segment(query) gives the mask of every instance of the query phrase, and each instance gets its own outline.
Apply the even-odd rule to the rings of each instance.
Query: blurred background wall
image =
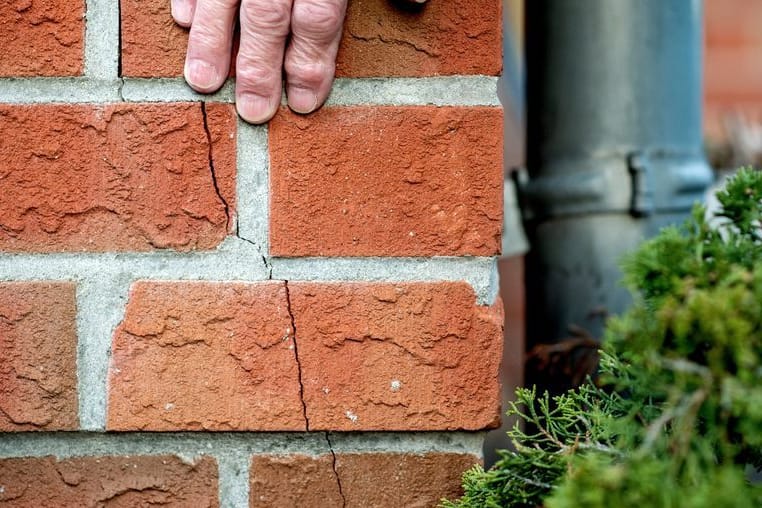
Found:
[[[751,164],[758,166],[762,164],[762,0],[704,0],[704,68],[703,131],[708,158],[713,167],[721,174],[739,166]],[[504,0],[504,72],[499,91],[505,110],[505,167],[506,171],[505,226],[502,257],[499,266],[506,320],[502,375],[504,409],[516,387],[523,384],[525,354],[524,279],[524,255],[528,247],[522,229],[513,186],[508,176],[511,169],[525,165],[524,80],[523,43],[524,33],[524,0]],[[495,449],[510,447],[504,433],[514,423],[504,417],[502,426],[489,434],[485,444],[485,465],[491,465],[496,458]]]

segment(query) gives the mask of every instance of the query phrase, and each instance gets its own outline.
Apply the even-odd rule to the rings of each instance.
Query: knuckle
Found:
[[[242,28],[249,27],[253,27],[271,29],[277,29],[279,32],[288,30],[291,18],[291,7],[289,1],[279,0],[251,0],[242,2],[240,13]]]
[[[308,63],[296,61],[293,59],[285,59],[284,67],[290,83],[311,86],[317,86],[323,82],[330,75],[330,70],[322,63]]]
[[[223,24],[218,22],[206,22],[203,20],[199,20],[193,23],[189,38],[189,44],[198,48],[202,48],[217,51],[227,43],[228,32]]]
[[[292,23],[295,30],[301,31],[317,35],[326,35],[330,36],[335,34],[340,30],[343,23],[344,15],[344,10],[340,2],[325,0],[305,0],[295,3],[292,16],[293,18]]]
[[[267,68],[259,63],[254,63],[246,60],[242,61],[239,59],[236,69],[236,80],[239,84],[243,85],[248,89],[254,88],[268,91],[272,89],[277,85],[281,78],[280,73],[271,68]]]

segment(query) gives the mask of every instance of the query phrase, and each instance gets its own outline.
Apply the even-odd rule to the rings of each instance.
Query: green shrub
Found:
[[[762,507],[762,485],[749,477],[762,467],[762,238],[762,173],[742,169],[717,196],[722,208],[710,222],[703,207],[697,206],[690,220],[681,227],[666,228],[624,261],[625,280],[635,299],[630,311],[608,323],[598,379],[557,397],[539,396],[532,390],[518,389],[516,402],[507,412],[526,422],[527,433],[517,425],[509,434],[517,451],[504,451],[493,469],[474,468],[463,475],[464,496],[456,501],[442,501],[445,508],[520,507],[574,508],[633,507]]]

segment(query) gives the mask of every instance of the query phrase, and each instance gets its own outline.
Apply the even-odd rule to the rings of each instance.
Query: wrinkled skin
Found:
[[[319,108],[328,97],[335,73],[335,62],[348,0],[170,0],[173,19],[182,26],[191,27],[184,72],[186,80],[193,89],[202,93],[214,92],[221,87],[229,73],[235,21],[240,20],[240,45],[236,63],[236,104],[239,115],[248,122],[257,124],[264,123],[273,117],[280,103],[284,78],[289,107],[297,113],[309,113]],[[427,0],[402,0],[403,4],[423,4]]]

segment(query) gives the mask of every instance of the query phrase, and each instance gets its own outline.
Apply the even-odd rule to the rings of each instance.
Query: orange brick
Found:
[[[301,455],[262,455],[253,457],[251,472],[250,508],[321,506],[344,506],[348,508],[437,507],[442,497],[453,500],[462,495],[460,478],[463,472],[480,462],[477,456],[468,454],[431,452],[422,454],[402,453],[336,453],[334,473],[333,456],[329,454],[316,457]]]
[[[75,284],[67,282],[1,282],[0,287],[0,431],[59,430],[72,430],[77,428],[76,325]]]
[[[502,109],[487,107],[386,107],[330,107],[306,118],[283,110],[270,124],[271,187],[270,230],[271,254],[278,256],[416,256],[461,255],[490,256],[499,253],[502,221]]]
[[[22,252],[151,250],[168,248],[178,250],[213,249],[224,239],[229,229],[225,200],[232,215],[235,166],[235,113],[231,105],[208,105],[207,123],[212,140],[212,158],[218,187],[225,197],[218,196],[210,162],[210,149],[201,106],[196,103],[175,104],[46,105],[28,106],[0,105],[0,178],[3,182],[3,196],[0,200],[0,251]]]
[[[146,282],[137,282],[132,287],[124,320],[115,332],[109,376],[108,430],[126,430],[305,430],[305,425],[285,285],[281,282],[245,283],[175,282]]]
[[[499,421],[499,390],[498,371],[502,348],[502,305],[499,301],[490,307],[476,306],[473,290],[466,283],[304,283],[290,282],[289,287],[295,321],[306,407],[311,430],[475,430],[495,426]]]
[[[344,31],[337,62],[337,75],[347,77],[463,75],[467,74],[500,75],[502,62],[501,43],[501,29],[502,17],[500,0],[470,0],[466,2],[433,1],[418,13],[404,11],[392,6],[388,0],[350,0]],[[121,0],[122,52],[122,71],[124,76],[143,77],[174,77],[182,75],[188,31],[174,24],[171,15],[168,0]]]
[[[60,460],[53,457],[0,459],[0,505],[21,508],[91,506],[129,507],[164,505],[218,508],[218,476],[216,461],[209,457],[202,457],[191,463],[173,456],[153,456],[119,457],[107,456],[103,457],[82,457]]]
[[[4,0],[0,5],[0,46],[2,50],[0,61],[0,77],[43,76],[70,76],[81,75],[83,70],[83,51],[85,0],[48,0],[44,1],[22,0]]]
[[[297,507],[342,507],[342,500],[334,472],[332,454],[317,457],[298,454],[293,455],[257,455],[252,458],[250,472],[250,508],[264,508],[277,507],[282,508]]]
[[[337,76],[344,77],[470,75],[499,75],[502,68],[502,52],[501,31],[502,17],[500,0],[430,1],[420,12],[408,12],[394,7],[390,0],[354,0],[350,2],[337,61]]]

